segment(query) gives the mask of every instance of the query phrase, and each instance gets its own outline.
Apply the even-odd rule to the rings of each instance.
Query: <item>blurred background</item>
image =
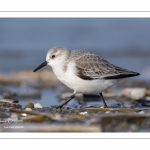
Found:
[[[63,46],[69,49],[79,49],[88,50],[97,53],[106,58],[110,62],[122,67],[136,71],[141,73],[146,66],[149,66],[150,62],[149,58],[150,56],[150,18],[0,18],[0,72],[12,72],[17,70],[28,69],[33,69],[45,60],[46,53],[51,47],[56,46]]]
[[[121,67],[138,72],[142,74],[136,79],[149,80],[150,76],[150,18],[0,18],[0,74],[7,74],[21,70],[29,69],[33,70],[45,60],[46,54],[48,50],[52,47],[57,46],[63,46],[69,49],[81,49],[91,51],[96,53],[100,55],[109,61],[109,62]],[[54,92],[49,90],[42,91],[42,100],[42,105],[48,106],[46,105],[58,104],[56,97],[59,92]],[[9,90],[17,93],[21,88],[12,88],[8,87],[8,91]],[[55,101],[49,101],[50,95]],[[30,79],[30,75],[28,78]]]

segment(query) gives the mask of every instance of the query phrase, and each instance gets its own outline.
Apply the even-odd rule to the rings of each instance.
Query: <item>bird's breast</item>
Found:
[[[76,92],[80,92],[86,94],[97,94],[101,92],[111,86],[115,84],[117,80],[108,80],[102,79],[86,80],[82,79],[76,75],[76,71],[74,67],[72,66],[68,66],[67,70],[65,71],[61,68],[63,67],[57,68],[53,68],[54,73],[59,80],[64,84],[71,89],[75,90]]]

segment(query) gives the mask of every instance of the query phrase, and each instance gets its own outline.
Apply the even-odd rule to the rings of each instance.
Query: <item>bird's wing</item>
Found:
[[[121,68],[109,63],[109,62],[100,56],[90,52],[80,51],[78,56],[74,56],[76,65],[77,72],[77,76],[85,80],[103,79],[116,79],[129,77],[139,75],[138,73],[130,71],[130,70],[125,69]]]

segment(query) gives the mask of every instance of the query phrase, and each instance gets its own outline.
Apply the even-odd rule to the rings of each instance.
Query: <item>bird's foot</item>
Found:
[[[58,106],[57,105],[56,109],[60,109],[65,105],[63,104],[62,104]]]

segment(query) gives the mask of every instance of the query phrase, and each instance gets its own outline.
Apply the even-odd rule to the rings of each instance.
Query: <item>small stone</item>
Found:
[[[32,111],[32,109],[31,108],[27,108],[24,110],[28,111]]]
[[[105,106],[100,106],[100,108],[105,108]]]
[[[43,106],[39,103],[35,103],[34,106],[34,108],[43,108]]]
[[[25,107],[26,108],[34,108],[34,104],[30,102],[28,102]]]
[[[146,100],[150,100],[150,96],[148,96],[144,99]]]
[[[138,128],[137,125],[133,124],[131,125],[130,126],[130,130],[133,132],[137,131]]]
[[[111,112],[109,111],[104,112],[107,114]]]
[[[86,112],[80,112],[80,115],[86,115],[88,113]]]
[[[144,114],[146,112],[143,111],[141,111],[137,114]]]
[[[25,117],[26,116],[28,115],[25,113],[21,113],[21,115]]]
[[[19,115],[15,113],[11,113],[11,118],[18,118]]]
[[[146,94],[146,89],[144,88],[127,88],[123,90],[122,89],[121,95],[124,96],[125,96],[134,100],[138,100],[144,98],[144,97]]]

